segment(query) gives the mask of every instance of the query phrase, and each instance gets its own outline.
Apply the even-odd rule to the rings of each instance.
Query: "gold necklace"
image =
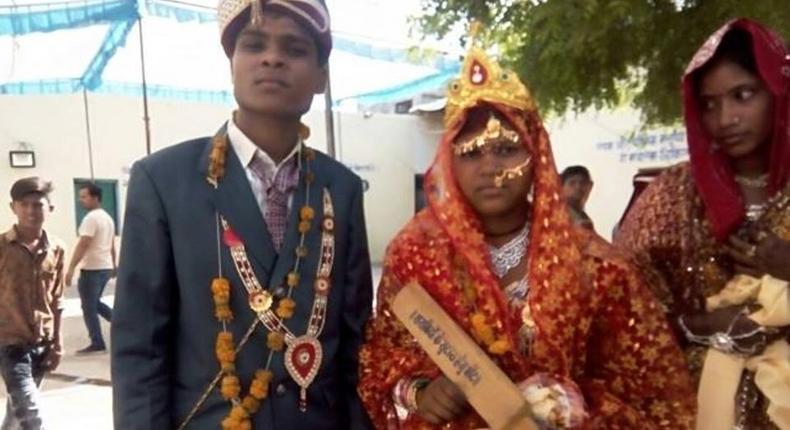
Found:
[[[764,173],[764,174],[754,177],[742,175],[735,175],[734,180],[739,184],[746,187],[759,189],[767,187],[768,183],[769,173]]]

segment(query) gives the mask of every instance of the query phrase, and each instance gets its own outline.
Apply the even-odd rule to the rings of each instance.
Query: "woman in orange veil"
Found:
[[[416,280],[524,392],[537,420],[547,428],[629,429],[691,428],[694,410],[693,393],[684,361],[660,309],[635,271],[606,244],[589,233],[572,227],[562,196],[548,137],[529,92],[513,73],[500,69],[480,48],[471,48],[459,79],[450,85],[445,122],[446,130],[425,180],[428,206],[414,217],[393,240],[387,250],[375,317],[370,321],[361,353],[360,395],[377,429],[472,429],[486,426],[453,384],[446,379],[391,311],[391,302],[402,286]],[[539,394],[549,392],[550,403]]]

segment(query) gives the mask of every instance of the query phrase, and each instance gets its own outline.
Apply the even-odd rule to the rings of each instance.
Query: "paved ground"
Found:
[[[66,306],[63,324],[64,345],[66,349],[66,354],[59,368],[45,378],[42,388],[42,407],[48,430],[112,430],[112,409],[109,353],[76,356],[73,352],[89,344],[87,332],[83,321],[76,286],[66,291]],[[114,285],[112,280],[107,288],[103,301],[112,305]],[[0,417],[5,416],[6,396],[4,387],[0,389]],[[102,320],[102,325],[105,335],[105,339],[109,340],[109,325]],[[380,277],[380,268],[373,267],[375,284],[376,286]]]

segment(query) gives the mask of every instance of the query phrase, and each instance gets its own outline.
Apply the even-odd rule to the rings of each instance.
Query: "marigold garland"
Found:
[[[238,398],[240,394],[241,390],[240,382],[237,376],[232,374],[228,374],[222,378],[220,391],[222,396],[225,400],[232,400]]]
[[[276,311],[276,315],[282,319],[290,319],[293,315],[295,310],[296,304],[294,300],[290,298],[284,298],[279,301]]]
[[[471,321],[474,337],[487,346],[493,343],[495,340],[493,329],[489,324],[487,324],[485,316],[481,312],[477,312],[472,315],[470,321]]]
[[[230,285],[227,279],[223,278],[215,278],[211,284],[211,288],[215,305],[215,316],[221,323],[229,323],[232,319],[232,313],[229,306],[230,292]]]
[[[290,272],[287,276],[287,283],[288,287],[294,288],[298,286],[299,285],[300,277],[299,273],[294,271],[295,272]]]
[[[222,420],[221,425],[222,430],[252,430],[251,416],[259,409],[261,401],[268,397],[268,387],[272,378],[272,373],[267,370],[258,370],[254,379],[251,383],[248,395],[241,399],[241,386],[239,378],[235,373],[235,346],[232,333],[228,331],[224,323],[232,320],[233,315],[229,306],[230,292],[229,282],[223,278],[216,278],[210,283],[215,305],[215,316],[223,325],[223,329],[217,335],[215,352],[223,373],[220,385],[220,394],[226,400],[231,401],[234,405],[226,418]]]
[[[285,336],[281,333],[277,332],[269,332],[267,336],[267,347],[271,350],[277,351],[281,351],[284,347],[285,340]]]
[[[472,326],[473,337],[486,346],[488,350],[488,352],[494,355],[502,355],[509,351],[511,347],[509,340],[505,338],[496,338],[493,327],[488,323],[485,316],[480,312],[474,312],[470,319]]]
[[[235,361],[236,355],[232,332],[227,330],[227,325],[233,318],[233,313],[230,307],[230,284],[227,279],[219,277],[212,280],[211,287],[215,308],[215,317],[224,326],[218,334],[216,342],[216,355],[223,373],[220,388],[221,395],[227,400],[231,401],[233,405],[228,414],[221,422],[221,429],[226,430],[252,430],[251,418],[260,407],[262,401],[268,396],[269,388],[273,375],[268,369],[259,369],[250,384],[249,393],[241,399],[241,387],[239,379],[235,374]],[[308,251],[304,244],[304,235],[310,231],[316,212],[308,204],[300,208],[298,230],[302,236],[301,244],[296,248],[297,262],[294,270],[287,275],[286,283],[290,290],[298,286],[300,279],[298,268],[298,260],[307,256]],[[229,142],[227,135],[223,133],[215,137],[209,163],[208,181],[215,187],[224,175],[226,155]],[[296,305],[289,292],[288,296],[280,300],[274,313],[283,320],[293,317]],[[267,345],[270,351],[282,351],[285,346],[285,334],[277,332],[269,332],[267,336]],[[303,146],[304,158],[308,161],[314,160],[317,154],[311,149]],[[309,137],[310,129],[302,124],[298,133],[303,142]],[[311,185],[316,177],[308,168],[304,175],[305,183]]]
[[[223,371],[234,371],[235,353],[235,349],[233,341],[232,333],[228,331],[222,331],[218,333],[216,341],[216,355],[221,367]]]
[[[315,212],[313,208],[309,206],[305,206],[300,209],[300,219],[303,220],[309,221],[313,220],[315,216]]]
[[[502,355],[506,353],[506,352],[510,350],[510,342],[506,339],[499,339],[494,342],[488,346],[488,350],[491,354],[498,355]]]
[[[501,337],[497,338],[494,327],[490,324],[486,315],[477,308],[476,303],[478,296],[478,289],[476,285],[468,279],[468,275],[464,274],[458,281],[461,286],[462,294],[469,306],[473,311],[470,316],[471,330],[473,338],[479,343],[484,346],[489,353],[493,355],[502,355],[511,350],[512,346],[510,340],[506,337]],[[459,258],[454,264],[464,264]]]

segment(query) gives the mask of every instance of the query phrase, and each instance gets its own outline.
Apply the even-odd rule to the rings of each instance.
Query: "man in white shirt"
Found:
[[[83,316],[90,339],[90,344],[76,353],[82,353],[101,352],[106,351],[106,345],[103,338],[99,320],[99,315],[110,323],[112,316],[112,309],[100,300],[106,285],[110,278],[114,276],[116,268],[116,259],[114,243],[115,227],[112,217],[101,207],[102,191],[98,186],[92,183],[87,183],[79,191],[80,204],[88,211],[79,228],[79,239],[74,251],[66,276],[66,285],[71,286],[75,269],[80,262],[82,263],[78,284],[78,289],[81,301]]]

